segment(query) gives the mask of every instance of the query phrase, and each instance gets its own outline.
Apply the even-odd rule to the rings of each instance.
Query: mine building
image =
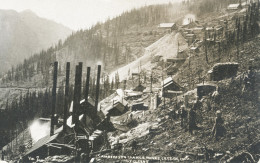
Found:
[[[177,29],[177,27],[175,23],[162,23],[158,25],[159,30],[160,29],[163,29],[168,30],[172,32],[173,30]]]
[[[169,77],[163,81],[162,82],[161,84],[162,88],[162,97],[172,98],[173,97],[177,95],[178,94],[182,94],[183,88],[177,83],[171,78],[173,77]]]

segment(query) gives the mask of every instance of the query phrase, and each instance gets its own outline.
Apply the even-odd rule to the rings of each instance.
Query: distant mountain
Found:
[[[12,65],[18,65],[16,64],[21,63],[24,59],[41,50],[41,49],[45,49],[58,42],[61,38],[62,40],[72,33],[72,30],[62,25],[46,19],[38,17],[36,14],[29,10],[24,11],[19,13],[13,10],[0,10],[0,73],[10,69]]]

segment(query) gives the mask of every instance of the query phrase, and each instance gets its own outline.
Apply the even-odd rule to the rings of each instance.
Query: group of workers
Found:
[[[187,104],[181,105],[180,108],[179,113],[181,120],[181,127],[189,130],[187,131],[192,135],[194,130],[198,129],[197,122],[197,116],[196,111],[202,109],[202,105],[201,101],[197,100],[199,99],[197,98],[196,102],[193,103],[191,107],[187,106]],[[220,139],[218,138],[224,135],[224,133],[225,129],[223,125],[224,125],[224,121],[221,115],[221,111],[219,110],[216,111],[216,116],[214,125],[212,131],[212,135],[216,140]],[[215,96],[219,93],[214,92],[212,95]],[[211,106],[207,106],[207,107],[211,108]],[[208,104],[207,101],[204,103]],[[209,100],[208,98],[207,100]]]

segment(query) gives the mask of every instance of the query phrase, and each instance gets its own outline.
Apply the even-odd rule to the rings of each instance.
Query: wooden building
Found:
[[[177,27],[175,23],[162,23],[158,25],[158,28],[163,29],[170,30],[171,32],[176,29],[177,29]]]
[[[169,77],[163,81],[162,81],[161,85],[162,87],[162,97],[164,97],[171,98],[177,94],[183,93],[182,92],[183,88],[177,83],[171,78],[173,77]]]

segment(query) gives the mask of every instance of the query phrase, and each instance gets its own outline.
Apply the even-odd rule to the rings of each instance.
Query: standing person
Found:
[[[216,113],[217,117],[216,117],[214,126],[212,130],[212,134],[215,138],[218,142],[218,138],[223,136],[225,131],[223,124],[224,124],[224,121],[221,116],[221,111],[218,110]]]
[[[183,128],[187,127],[186,126],[187,112],[184,105],[182,105],[181,108],[181,127]]]
[[[135,152],[136,152],[137,148],[137,141],[135,140],[134,139],[131,145],[132,147],[132,151]]]
[[[218,108],[218,106],[220,102],[220,97],[218,89],[218,86],[216,90],[216,91],[213,92],[211,96],[212,98],[212,104],[213,102],[212,107],[215,112]]]
[[[189,133],[192,134],[193,134],[193,130],[197,127],[196,124],[196,114],[194,108],[195,110],[195,106],[194,106],[190,109],[188,118],[189,128]]]
[[[6,151],[2,150],[2,155],[1,159],[4,160],[5,156],[4,158],[5,154],[5,152]]]

